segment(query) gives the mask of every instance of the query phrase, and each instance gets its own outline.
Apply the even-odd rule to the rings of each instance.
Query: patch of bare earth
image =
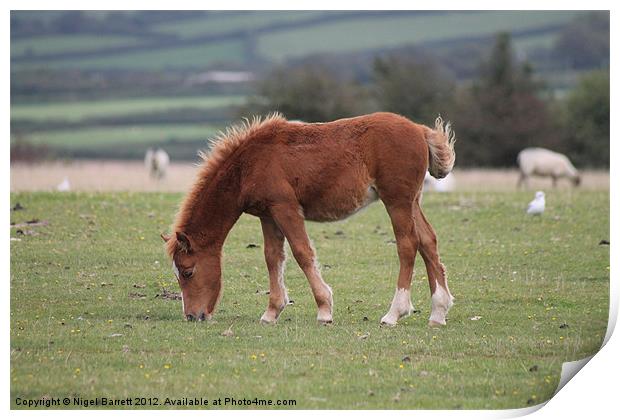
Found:
[[[67,177],[72,191],[144,191],[187,192],[195,177],[197,168],[195,163],[172,163],[165,178],[161,180],[151,179],[142,161],[107,161],[80,160],[71,162],[50,162],[31,164],[15,163],[11,165],[11,191],[53,191]],[[458,169],[454,171],[455,191],[496,190],[515,190],[519,172],[515,169],[500,170],[496,169]],[[583,171],[581,188],[589,190],[609,190],[609,171]],[[551,189],[551,180],[547,178],[532,178],[528,189]],[[558,188],[563,189],[573,188],[568,180],[560,180]]]
[[[455,180],[455,189],[467,191],[484,190],[516,190],[519,177],[518,169],[465,169],[461,170],[457,168],[453,173]],[[587,170],[581,171],[582,179],[579,189],[592,190],[609,190],[610,181],[609,172],[601,170]],[[531,177],[529,181],[528,190],[548,190],[552,189],[552,182],[550,178],[536,177]],[[571,181],[564,179],[558,181],[557,189],[569,189],[574,188]]]
[[[186,162],[180,163],[172,163],[168,169],[166,177],[160,180],[151,178],[143,162],[137,161],[80,160],[69,162],[48,162],[28,164],[14,162],[11,166],[11,191],[53,191],[66,178],[69,182],[71,191],[153,191],[176,192],[187,191],[193,182],[197,168],[195,164]]]

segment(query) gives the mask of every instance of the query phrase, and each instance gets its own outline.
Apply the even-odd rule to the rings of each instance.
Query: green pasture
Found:
[[[516,408],[540,403],[551,397],[558,383],[562,363],[596,353],[606,332],[609,298],[609,247],[598,242],[609,237],[609,192],[547,191],[547,210],[542,217],[527,217],[523,212],[532,192],[425,194],[423,208],[437,231],[455,302],[445,328],[429,329],[430,297],[423,264],[418,256],[411,298],[418,312],[391,328],[380,328],[379,321],[391,303],[399,264],[388,218],[380,202],[344,222],[329,224],[307,223],[326,280],[334,289],[334,325],[322,326],[315,323],[316,309],[307,282],[292,259],[287,263],[286,282],[294,304],[286,308],[276,326],[261,326],[258,320],[266,306],[268,283],[258,219],[244,215],[228,237],[224,252],[224,294],[213,321],[200,323],[183,322],[180,301],[162,297],[179,290],[158,234],[168,229],[181,198],[181,194],[137,193],[19,193],[11,194],[11,207],[18,203],[26,209],[11,212],[11,222],[20,224],[37,218],[44,226],[11,227],[10,325],[11,401],[14,409],[16,398],[69,397],[157,397],[161,403],[166,397],[296,399],[296,408],[465,408]]]
[[[65,53],[79,51],[93,51],[103,48],[138,45],[145,42],[136,37],[117,35],[100,36],[90,35],[55,35],[49,36],[35,37],[15,40],[11,42],[11,56],[14,56],[61,53]]]
[[[265,11],[252,11],[244,13],[238,13],[210,11],[208,15],[203,15],[191,20],[185,20],[177,22],[165,23],[152,27],[157,32],[164,33],[184,38],[233,32],[238,31],[250,31],[263,28],[277,23],[294,22],[302,22],[307,19],[329,14],[324,11]]]
[[[46,121],[56,120],[73,122],[93,118],[106,118],[126,116],[132,114],[145,114],[186,108],[211,109],[245,104],[245,97],[240,95],[215,95],[211,96],[179,97],[120,98],[111,100],[63,102],[36,104],[31,103],[25,104],[11,104],[11,120]]]
[[[13,10],[11,13],[12,17],[14,16],[31,21],[38,21],[46,23],[61,16],[67,12],[64,10]],[[104,10],[82,10],[81,13],[98,20],[103,20],[109,15],[110,11]],[[132,14],[132,11],[126,11],[123,13]]]
[[[214,65],[237,66],[246,62],[249,51],[266,60],[280,60],[291,57],[298,57],[314,53],[355,51],[460,39],[475,36],[491,36],[498,31],[544,28],[550,25],[568,23],[579,11],[460,11],[421,15],[349,16],[345,13],[337,20],[319,21],[296,28],[271,30],[270,26],[277,23],[294,22],[302,23],[306,20],[329,15],[324,11],[264,11],[237,14],[212,12],[194,18],[144,26],[142,38],[126,37],[111,35],[96,37],[82,34],[25,39],[12,41],[12,55],[17,58],[29,50],[31,54],[82,51],[96,51],[104,47],[131,46],[144,41],[145,47],[135,51],[99,56],[36,59],[12,64],[12,70],[60,69],[147,70],[199,69]],[[157,37],[175,37],[179,39],[228,33],[240,32],[237,38],[209,41],[199,45],[176,44],[155,49],[149,42],[157,43]],[[549,34],[515,37],[518,47],[525,49],[549,46]]]
[[[204,124],[151,124],[147,125],[120,126],[114,127],[90,127],[65,130],[34,132],[22,135],[19,139],[24,139],[31,143],[53,147],[61,147],[65,149],[77,148],[82,149],[95,149],[105,146],[115,145],[124,147],[131,144],[152,144],[172,141],[203,140],[206,146],[208,139],[218,132],[222,128]]]
[[[22,142],[29,145],[44,146],[53,154],[92,158],[142,158],[145,147],[160,144],[165,147],[174,143],[174,147],[168,150],[173,159],[195,159],[196,150],[205,148],[208,140],[224,127],[222,123],[201,123],[201,117],[207,119],[212,113],[225,115],[231,107],[244,103],[245,99],[242,95],[212,95],[214,96],[125,98],[97,101],[86,101],[43,103],[13,104],[11,110],[11,118],[17,125],[12,134],[11,139],[12,146]],[[187,114],[195,115],[196,122],[159,122],[162,116],[171,120]]]
[[[260,54],[273,59],[280,59],[293,56],[297,57],[320,52],[338,52],[396,46],[406,44],[414,44],[480,35],[493,35],[496,31],[520,30],[567,22],[574,16],[575,12],[513,11],[509,13],[496,11],[463,13],[456,12],[434,15],[410,16],[378,18],[361,18],[339,22],[329,22],[324,24],[281,32],[268,33],[259,38],[258,50]]]
[[[35,61],[15,64],[12,68],[16,70],[42,70],[71,68],[85,70],[99,69],[104,70],[112,70],[116,69],[160,71],[178,69],[189,69],[200,70],[212,65],[235,65],[243,62],[244,46],[242,42],[237,40],[207,43],[194,46],[177,46],[169,48],[158,48],[146,47],[142,50],[121,53],[110,55],[90,57],[74,57],[67,59],[47,59],[43,61]]]

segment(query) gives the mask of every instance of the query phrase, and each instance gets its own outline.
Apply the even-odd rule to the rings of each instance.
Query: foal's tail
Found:
[[[435,129],[425,127],[425,139],[429,148],[429,171],[432,176],[439,179],[446,177],[452,171],[455,161],[455,153],[454,149],[455,135],[451,128],[450,122],[444,123],[442,117],[438,116],[435,121]]]

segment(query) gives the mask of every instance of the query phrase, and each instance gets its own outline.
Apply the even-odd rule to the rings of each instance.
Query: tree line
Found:
[[[514,165],[518,152],[526,147],[539,146],[566,153],[579,167],[609,167],[609,66],[581,73],[581,78],[568,93],[551,94],[528,61],[518,60],[513,49],[510,34],[502,33],[497,36],[490,50],[479,64],[478,75],[469,81],[457,83],[433,55],[417,51],[379,56],[374,59],[369,82],[364,83],[343,77],[328,64],[321,60],[285,65],[275,68],[257,83],[255,94],[241,112],[245,115],[277,110],[288,118],[312,122],[327,121],[377,111],[388,111],[398,113],[420,123],[430,125],[438,114],[452,122],[458,137],[457,146],[458,165],[465,167],[477,166],[508,167]],[[572,58],[576,67],[581,67],[593,52],[587,50],[588,58]],[[560,38],[559,43],[566,45],[571,39]]]

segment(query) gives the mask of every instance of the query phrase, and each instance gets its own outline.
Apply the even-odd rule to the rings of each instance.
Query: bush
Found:
[[[609,167],[610,161],[610,77],[609,70],[593,72],[583,77],[576,88],[569,95],[566,102],[566,119],[565,123],[567,144],[577,165]]]
[[[409,56],[404,57],[392,55],[385,58],[377,58],[374,64],[375,96],[379,109],[397,113],[405,116],[417,122],[431,124],[438,114],[446,115],[446,109],[451,107],[453,100],[454,82],[443,75],[435,61],[427,57]]]
[[[364,89],[359,85],[345,81],[331,75],[328,69],[320,65],[310,65],[303,67],[278,67],[257,84],[257,95],[251,99],[242,114],[265,114],[269,112],[278,111],[285,115],[288,119],[296,119],[308,122],[323,122],[362,114],[368,111],[368,98]]]
[[[538,146],[556,148],[559,138],[546,104],[536,95],[540,88],[532,78],[532,68],[527,64],[516,64],[509,34],[500,34],[488,59],[482,64],[481,77],[473,86],[460,94],[456,105],[457,111],[454,118],[456,132],[461,141],[456,143],[459,164],[466,166],[484,166],[505,167],[514,165],[518,152],[528,146]]]
[[[31,163],[51,159],[55,157],[54,153],[47,145],[33,144],[22,136],[18,136],[16,140],[11,142],[10,149],[10,162],[22,162]]]

